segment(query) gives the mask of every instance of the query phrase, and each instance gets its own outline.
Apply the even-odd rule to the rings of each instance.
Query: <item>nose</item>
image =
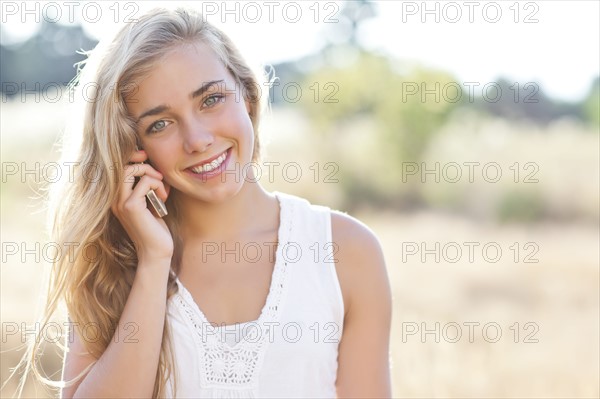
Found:
[[[192,120],[187,123],[185,123],[182,130],[183,148],[185,152],[191,154],[195,152],[204,152],[214,143],[214,135],[207,127],[207,126],[200,121],[196,120]]]

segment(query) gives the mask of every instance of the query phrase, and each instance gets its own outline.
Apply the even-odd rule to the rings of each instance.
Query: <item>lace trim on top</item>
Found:
[[[203,393],[212,397],[255,397],[255,390],[258,384],[258,376],[264,357],[265,348],[270,332],[270,327],[279,320],[282,299],[286,290],[287,262],[283,254],[283,250],[288,242],[291,233],[294,210],[294,206],[285,199],[276,194],[280,207],[280,222],[275,263],[268,295],[258,320],[247,323],[243,330],[248,332],[239,342],[231,346],[221,339],[219,329],[211,325],[197,305],[189,292],[177,278],[179,290],[173,297],[174,302],[185,315],[195,331],[194,338],[198,350],[200,374],[200,379]]]

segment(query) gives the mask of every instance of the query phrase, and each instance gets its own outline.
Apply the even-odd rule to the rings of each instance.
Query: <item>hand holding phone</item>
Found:
[[[154,209],[156,215],[161,218],[167,215],[168,213],[165,203],[158,197],[153,189],[150,189],[146,195],[146,197],[151,206],[152,209]],[[145,164],[142,161],[141,164]]]
[[[154,190],[150,189],[146,195],[146,197],[152,207],[156,213],[157,216],[162,218],[168,214],[166,206],[162,200],[158,197],[154,191]]]

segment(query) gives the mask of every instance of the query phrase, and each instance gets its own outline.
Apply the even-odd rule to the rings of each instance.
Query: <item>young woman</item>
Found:
[[[390,397],[389,342],[391,319],[391,294],[381,247],[373,233],[356,219],[289,194],[265,191],[247,164],[260,161],[259,126],[263,87],[229,39],[191,10],[153,10],[122,29],[112,42],[96,48],[80,74],[79,87],[88,90],[75,180],[59,198],[54,221],[55,242],[79,242],[72,256],[55,261],[48,314],[64,299],[72,328],[64,361],[61,397]],[[151,209],[145,195],[152,189],[165,204],[169,214],[161,218]],[[100,165],[100,178],[91,179],[84,165]]]

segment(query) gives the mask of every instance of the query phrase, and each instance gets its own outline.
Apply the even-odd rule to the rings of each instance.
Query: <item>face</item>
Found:
[[[242,89],[208,46],[200,43],[193,45],[184,45],[168,52],[143,78],[136,82],[137,91],[125,99],[129,114],[137,123],[137,133],[141,144],[154,168],[163,174],[164,180],[171,188],[171,195],[189,196],[207,202],[219,201],[236,194],[251,175],[252,167],[243,168],[253,160],[254,132],[249,113],[249,105],[244,99]],[[244,170],[248,170],[248,176],[242,175]]]

